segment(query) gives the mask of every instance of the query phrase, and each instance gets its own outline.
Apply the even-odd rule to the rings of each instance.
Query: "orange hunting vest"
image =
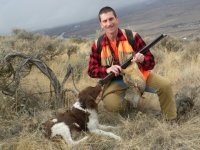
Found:
[[[131,57],[134,51],[132,47],[129,43],[127,39],[126,33],[125,35],[125,30],[122,30],[123,34],[126,38],[126,40],[122,41],[119,41],[119,43],[118,47],[117,47],[115,42],[110,42],[110,46],[111,44],[113,51],[114,49],[115,59],[119,60],[120,64],[122,64],[128,59]],[[111,51],[109,47],[109,45],[104,45],[106,46],[102,46],[101,55],[101,65],[104,66],[111,66],[113,64],[113,60]],[[145,79],[147,79],[149,74],[149,71],[146,71],[141,68],[139,68]],[[133,37],[135,37],[135,32],[133,32]]]

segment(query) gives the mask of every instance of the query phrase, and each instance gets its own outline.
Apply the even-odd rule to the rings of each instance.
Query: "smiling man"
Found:
[[[131,62],[136,63],[146,83],[145,91],[150,92],[156,93],[158,95],[162,113],[167,119],[171,120],[177,118],[176,107],[174,97],[170,83],[167,79],[160,76],[156,74],[151,71],[154,67],[155,64],[154,57],[148,49],[144,55],[142,53],[138,53],[144,46],[145,48],[145,43],[138,33],[136,32],[129,31],[119,28],[119,20],[115,10],[107,6],[102,8],[99,12],[99,20],[101,28],[106,32],[101,36],[97,40],[93,42],[91,50],[88,71],[89,76],[93,78],[103,78],[107,76],[111,72],[115,74],[115,78],[104,86],[104,89],[102,95],[102,99],[105,107],[108,111],[119,112],[125,112],[129,104],[125,98],[125,93],[129,86],[124,83],[123,78],[120,73],[121,73],[122,69],[120,65],[124,63],[132,54],[136,54]],[[132,35],[133,43],[128,39]]]

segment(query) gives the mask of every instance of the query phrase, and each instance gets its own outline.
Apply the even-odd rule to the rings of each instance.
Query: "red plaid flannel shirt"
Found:
[[[106,69],[111,66],[102,66],[101,63],[101,54],[97,52],[97,48],[95,42],[93,42],[90,55],[90,59],[88,69],[88,75],[93,78],[103,78],[107,76]],[[155,64],[154,57],[148,49],[145,54],[144,61],[141,65],[141,63],[138,63],[139,68],[141,68],[141,66],[143,70],[151,70],[153,69]],[[135,46],[134,44],[135,52],[141,51],[140,50],[147,45],[145,43],[138,33],[136,33],[135,38]],[[126,39],[121,30],[119,29],[118,31],[117,40],[121,41],[126,40]],[[101,46],[109,45],[108,44],[108,37],[104,34],[102,39]]]

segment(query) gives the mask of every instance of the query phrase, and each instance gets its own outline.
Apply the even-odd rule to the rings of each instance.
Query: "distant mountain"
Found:
[[[193,36],[200,35],[200,0],[154,0],[144,4],[131,5],[127,7],[122,8],[117,11],[120,21],[122,27],[130,28],[146,36],[157,35],[161,33],[165,33],[180,37]],[[74,24],[57,27],[49,29],[46,29],[39,31],[45,34],[52,36],[57,36],[62,35],[62,37],[83,37],[90,38],[95,36],[97,30],[100,30],[98,19],[99,18],[95,18],[90,20]]]

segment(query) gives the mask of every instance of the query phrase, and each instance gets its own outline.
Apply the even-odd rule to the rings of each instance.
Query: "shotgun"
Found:
[[[152,47],[163,38],[167,36],[168,35],[162,34],[154,40],[149,44],[147,45],[142,49],[137,53],[140,53],[145,54],[146,51]],[[109,74],[104,78],[98,81],[98,83],[102,85],[102,86],[109,81],[115,77],[114,73],[111,73]],[[132,56],[124,62],[121,66],[122,69],[127,69],[125,68],[131,64],[131,62],[132,58],[133,60],[134,55]]]

